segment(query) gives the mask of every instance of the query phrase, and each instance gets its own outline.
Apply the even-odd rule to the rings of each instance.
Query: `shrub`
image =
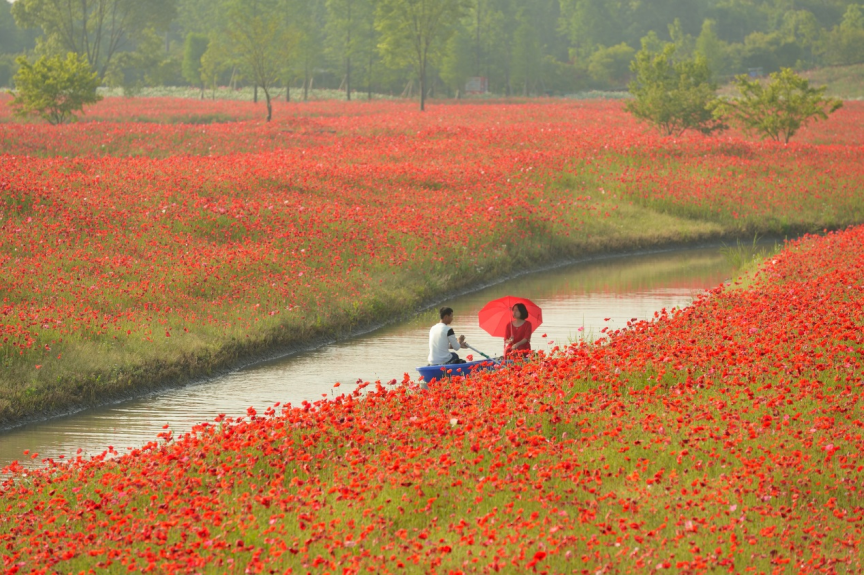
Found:
[[[785,68],[778,72],[772,73],[768,82],[752,80],[747,75],[740,75],[736,77],[735,83],[740,95],[739,99],[726,102],[717,109],[719,113],[726,115],[748,132],[760,136],[764,139],[787,142],[803,127],[811,121],[826,120],[830,114],[842,107],[842,101],[823,97],[827,87],[813,88],[808,81],[790,69]]]
[[[52,124],[61,124],[74,118],[74,114],[83,110],[84,105],[98,102],[102,98],[96,92],[100,82],[96,73],[92,71],[87,61],[70,52],[65,59],[59,56],[48,57],[44,56],[31,65],[24,57],[18,58],[19,69],[14,79],[16,88],[11,106],[15,114],[20,117],[38,115]]]
[[[643,48],[637,55],[630,67],[637,77],[628,87],[635,99],[627,104],[626,109],[636,117],[654,124],[666,135],[679,135],[689,129],[709,133],[726,128],[715,116],[714,111],[717,103],[716,84],[711,81],[712,74],[704,57],[698,55],[693,59],[675,60],[676,45],[666,44],[659,53],[643,43]]]

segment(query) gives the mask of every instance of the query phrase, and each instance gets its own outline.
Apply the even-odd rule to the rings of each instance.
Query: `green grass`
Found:
[[[581,258],[590,255],[720,240],[733,241],[753,233],[754,224],[742,229],[740,221],[719,219],[716,214],[662,206],[666,212],[626,200],[627,185],[615,183],[614,174],[628,164],[611,164],[611,176],[574,176],[578,169],[549,180],[549,197],[559,197],[584,188],[606,187],[606,192],[567,210],[557,222],[535,222],[529,241],[501,240],[510,247],[488,253],[480,267],[473,264],[469,253],[443,267],[419,260],[399,269],[395,275],[381,269],[381,284],[374,280],[357,286],[359,299],[345,298],[344,290],[319,293],[314,300],[300,301],[302,309],[316,310],[314,316],[302,319],[296,314],[262,318],[244,311],[244,322],[203,326],[188,334],[176,333],[171,339],[157,337],[167,327],[155,319],[150,326],[120,325],[122,334],[128,326],[137,336],[118,340],[109,334],[95,338],[83,334],[60,343],[47,331],[35,349],[50,345],[51,352],[36,358],[0,357],[0,414],[7,423],[38,414],[61,412],[73,406],[92,405],[114,398],[131,396],[167,385],[176,385],[199,377],[216,375],[248,359],[335,337],[344,337],[371,324],[408,315],[424,303],[513,272],[563,259]],[[790,221],[787,231],[814,231],[828,224],[808,212],[799,212]],[[733,253],[740,260],[760,255],[740,243]],[[768,218],[757,233],[777,232]],[[211,296],[216,296],[220,285],[207,283]],[[135,302],[113,302],[123,308]],[[32,369],[33,362],[42,364],[38,372]],[[170,297],[163,302],[159,305],[171,305]]]
[[[859,100],[864,99],[864,63],[848,66],[835,66],[822,68],[806,72],[802,75],[814,84],[828,86],[827,95],[844,100]]]
[[[60,342],[51,328],[43,329],[30,354],[0,356],[0,424],[96,403],[216,374],[251,359],[348,334],[370,325],[410,314],[428,302],[520,270],[532,269],[555,261],[599,254],[722,240],[731,246],[728,255],[740,263],[761,257],[749,244],[754,235],[794,236],[801,233],[840,228],[864,221],[864,195],[853,193],[857,171],[837,168],[831,157],[817,150],[801,155],[795,149],[769,150],[719,143],[708,151],[689,151],[689,144],[594,152],[592,159],[573,159],[560,169],[540,173],[527,181],[528,186],[543,189],[529,198],[540,217],[527,212],[494,231],[478,230],[473,244],[452,252],[445,264],[431,257],[411,234],[398,235],[396,248],[414,256],[395,268],[384,261],[371,266],[350,249],[340,253],[344,265],[359,265],[351,282],[314,286],[314,293],[297,293],[296,302],[304,312],[269,316],[237,305],[237,320],[198,323],[194,331],[180,334],[185,319],[162,316],[140,325],[117,325],[118,333],[77,332]],[[172,295],[204,296],[187,312],[201,319],[227,310],[213,308],[211,302],[234,288],[211,279],[202,285],[198,275],[178,276],[170,279],[171,289],[149,296],[160,308],[173,307]],[[205,218],[202,211],[183,225],[173,225],[169,233],[190,234],[214,243],[256,236],[231,217]],[[10,225],[24,225],[36,208],[25,201],[10,201]],[[285,301],[276,301],[264,288],[240,295],[269,309],[285,308]],[[132,309],[140,305],[134,294],[119,295],[104,304],[106,311]],[[82,285],[99,284],[99,272],[85,263],[77,281]],[[38,250],[36,243],[0,244],[0,255],[14,257],[17,249]],[[329,253],[314,261],[314,274],[328,277],[333,264]],[[149,241],[166,241],[164,233],[138,239],[137,253],[147,254]],[[339,221],[321,229],[323,234],[338,237],[344,232]],[[40,295],[16,292],[5,296],[15,301],[38,300]],[[702,200],[690,198],[706,191],[719,192]],[[67,259],[61,264],[68,270],[81,263]],[[269,275],[274,269],[259,266],[255,272]],[[171,327],[175,337],[158,337]],[[138,282],[135,269],[123,273]],[[182,203],[182,198],[171,196],[164,201]],[[253,197],[255,191],[247,189],[240,196]],[[766,213],[769,200],[777,205]],[[273,187],[273,182],[262,181],[262,186]]]

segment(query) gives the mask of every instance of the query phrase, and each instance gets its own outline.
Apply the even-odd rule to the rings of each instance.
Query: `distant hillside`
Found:
[[[827,95],[845,100],[864,100],[864,63],[847,66],[835,66],[820,68],[801,73],[805,77],[815,86],[828,85]],[[720,85],[719,94],[726,96],[732,96],[737,95],[737,91],[731,82]]]
[[[810,71],[802,74],[814,84],[828,86],[828,95],[846,100],[864,99],[864,63],[848,66],[826,67]]]

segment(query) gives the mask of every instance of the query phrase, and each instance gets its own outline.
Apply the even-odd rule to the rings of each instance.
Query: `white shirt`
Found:
[[[443,323],[438,323],[430,329],[429,345],[430,351],[428,361],[430,365],[443,365],[450,361],[451,355],[451,350],[459,350],[461,347],[453,329],[450,326]]]

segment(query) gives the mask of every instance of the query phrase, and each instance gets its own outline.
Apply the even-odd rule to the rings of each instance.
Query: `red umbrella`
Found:
[[[542,324],[542,310],[529,299],[507,296],[488,303],[479,313],[480,327],[494,337],[504,337],[507,324],[513,320],[512,307],[518,303],[522,303],[526,306],[529,316],[526,320],[531,323],[532,333]]]

